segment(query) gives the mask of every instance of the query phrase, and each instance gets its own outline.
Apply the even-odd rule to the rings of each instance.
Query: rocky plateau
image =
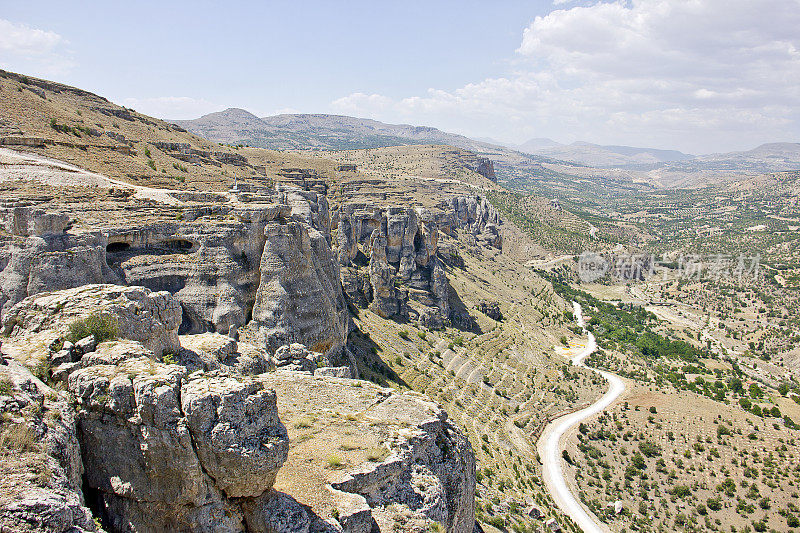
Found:
[[[398,392],[358,380],[358,364],[347,343],[352,324],[349,306],[368,307],[387,319],[416,320],[433,329],[450,323],[450,287],[438,244],[440,235],[469,234],[477,245],[501,248],[500,217],[483,197],[455,197],[434,209],[345,203],[329,207],[324,181],[303,184],[237,188],[222,194],[187,193],[174,196],[182,208],[176,213],[151,204],[127,219],[86,224],[67,204],[58,213],[23,202],[0,209],[0,299],[4,354],[2,372],[8,376],[0,401],[22,454],[3,463],[19,480],[0,510],[0,524],[13,530],[78,531],[250,531],[255,532],[392,531],[400,519],[407,530],[436,522],[452,533],[474,530],[475,459],[468,440],[438,406],[419,394]],[[330,449],[337,435],[357,428],[363,445],[344,471],[330,467]],[[284,421],[311,417],[322,433],[294,442]],[[344,421],[324,422],[332,407],[351,414]]]

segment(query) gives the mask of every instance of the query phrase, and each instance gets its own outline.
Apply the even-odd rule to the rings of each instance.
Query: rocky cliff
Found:
[[[434,209],[403,207],[376,208],[360,204],[345,204],[333,215],[337,225],[338,254],[344,291],[352,302],[363,307],[368,306],[383,317],[408,317],[420,320],[427,327],[440,328],[450,320],[449,287],[443,262],[438,254],[439,231],[453,236],[457,231],[465,231],[473,236],[480,245],[502,248],[502,240],[498,228],[502,222],[498,214],[484,197],[456,197]]]
[[[180,333],[223,331],[250,325],[271,350],[290,342],[301,342],[318,351],[340,351],[347,336],[348,319],[335,256],[331,249],[326,199],[313,192],[289,187],[268,191],[267,202],[251,203],[225,202],[191,204],[178,214],[179,222],[143,216],[134,225],[109,222],[102,227],[66,232],[68,216],[58,213],[47,213],[27,207],[10,208],[0,212],[8,233],[0,245],[0,301],[3,313],[27,296],[44,291],[76,287],[91,283],[111,283],[142,286],[156,291],[165,290],[173,294],[182,307]]]
[[[384,318],[414,318],[429,327],[442,327],[450,318],[450,289],[438,242],[442,235],[465,232],[479,245],[501,247],[496,213],[482,197],[457,197],[433,209],[343,203],[330,209],[323,181],[306,180],[294,186],[236,188],[228,193],[170,193],[170,207],[149,202],[130,202],[129,214],[87,224],[76,211],[52,212],[21,204],[0,209],[0,298],[4,353],[12,356],[1,393],[3,439],[30,461],[9,466],[29,472],[4,505],[0,525],[29,530],[138,531],[367,532],[423,529],[436,521],[451,532],[471,532],[474,522],[475,464],[470,444],[439,407],[418,395],[397,392],[347,378],[357,376],[357,363],[346,344],[351,324],[347,303],[369,307]],[[358,443],[347,446],[342,470],[332,462],[330,446],[344,435],[358,435]],[[315,427],[292,448],[292,430]]]
[[[33,368],[44,368],[42,378],[63,383],[64,391],[59,394],[15,361],[0,366],[6,385],[0,392],[0,402],[13,419],[2,421],[2,438],[24,431],[46,436],[31,453],[50,469],[45,477],[27,476],[0,510],[0,525],[17,529],[56,531],[95,531],[99,525],[110,531],[354,532],[389,531],[398,527],[397,509],[406,509],[400,525],[441,523],[449,532],[473,531],[475,468],[470,442],[448,421],[446,412],[417,394],[396,392],[362,382],[293,371],[261,372],[275,365],[268,353],[255,347],[242,350],[233,339],[218,344],[212,334],[178,336],[180,305],[168,292],[112,285],[87,285],[79,288],[40,294],[24,299],[7,312],[2,325],[7,337],[2,349]],[[344,472],[328,470],[331,431],[341,436],[358,431],[361,439],[382,447],[383,452],[349,462],[352,467]],[[290,463],[286,481],[275,483],[293,451],[282,417],[297,418],[299,409],[303,420],[319,420],[317,431],[329,432],[300,441],[309,451]],[[98,344],[97,332],[74,343],[69,338],[92,317],[104,317],[113,330]],[[257,373],[249,373],[231,362],[243,351],[264,364]],[[329,407],[356,414],[330,425],[327,421]],[[196,362],[214,353],[218,364],[213,370],[197,369]],[[303,489],[294,494],[279,490],[301,480]],[[286,353],[304,352],[303,346],[277,349],[279,359]],[[298,463],[316,473],[308,480],[296,471]],[[29,442],[14,441],[16,446],[33,447],[33,436]],[[45,405],[31,411],[27,405]]]
[[[270,350],[296,341],[322,353],[341,353],[348,331],[346,296],[355,306],[368,306],[383,317],[414,317],[430,327],[440,327],[449,321],[449,287],[443,263],[438,254],[439,233],[467,232],[482,246],[502,247],[499,215],[483,197],[455,197],[436,208],[390,207],[347,203],[330,212],[324,183],[316,180],[301,187],[286,185],[254,191],[234,190],[230,196],[181,193],[182,208],[171,221],[144,208],[128,221],[107,221],[92,227],[73,228],[71,215],[23,206],[0,209],[0,219],[7,232],[0,237],[0,310],[2,314],[25,297],[45,291],[77,287],[91,283],[137,285],[173,294],[182,307],[180,333],[221,332],[248,326]]]

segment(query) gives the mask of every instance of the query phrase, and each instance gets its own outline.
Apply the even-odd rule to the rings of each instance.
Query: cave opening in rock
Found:
[[[125,242],[116,242],[107,244],[106,251],[109,253],[117,253],[125,251],[130,249],[130,244]]]

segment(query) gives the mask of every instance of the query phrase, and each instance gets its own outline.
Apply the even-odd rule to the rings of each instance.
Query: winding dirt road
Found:
[[[546,426],[538,443],[538,449],[543,465],[544,482],[557,505],[586,533],[605,533],[611,530],[580,503],[576,497],[570,492],[563,474],[561,450],[561,438],[571,429],[583,421],[603,411],[615,401],[625,390],[625,384],[617,375],[587,367],[603,377],[609,382],[609,390],[595,403],[583,409],[556,419]],[[596,350],[596,342],[592,333],[587,333],[587,346],[571,359],[574,365],[585,367],[583,360]],[[579,326],[585,326],[580,305],[574,302],[575,315]]]

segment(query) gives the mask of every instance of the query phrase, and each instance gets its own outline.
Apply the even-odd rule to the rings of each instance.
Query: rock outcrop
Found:
[[[0,426],[0,487],[0,529],[5,531],[28,532],[97,531],[91,512],[86,505],[81,488],[83,468],[75,425],[75,417],[65,394],[58,394],[32,375],[28,369],[12,360],[8,361],[0,358],[0,379],[7,385],[0,394],[0,411],[3,415],[3,422]]]
[[[412,312],[417,317],[431,321],[433,326],[441,326],[449,317],[449,287],[442,262],[437,255],[438,227],[430,212],[420,209],[391,207],[384,210],[360,209],[346,205],[338,214],[338,250],[344,289],[351,301],[358,305],[368,306],[383,317],[410,316],[409,299],[419,305]]]
[[[360,468],[347,473],[342,479],[331,484],[334,489],[360,495],[364,498],[378,524],[383,527],[391,527],[394,513],[385,508],[393,504],[407,507],[413,515],[444,524],[448,531],[471,532],[475,522],[474,515],[475,467],[473,452],[468,441],[447,418],[447,414],[440,408],[416,393],[391,394],[368,412],[373,419],[403,419],[414,428],[408,432],[399,432],[389,446],[394,452],[382,462],[365,464]]]
[[[266,241],[260,264],[260,282],[256,295],[252,319],[269,350],[273,351],[282,345],[299,342],[318,352],[341,351],[348,331],[348,317],[346,303],[342,293],[336,259],[324,234],[299,222],[290,221],[285,223],[271,222],[264,229]]]
[[[139,342],[146,348],[159,356],[168,352],[177,352],[180,348],[177,329],[180,324],[180,305],[168,292],[153,292],[143,287],[129,287],[113,285],[85,285],[78,288],[55,292],[41,293],[25,299],[7,312],[2,320],[2,331],[6,336],[28,336],[40,333],[54,337],[66,336],[71,325],[93,315],[110,317],[114,327],[124,338]]]
[[[502,249],[502,238],[498,227],[503,224],[499,214],[485,197],[479,196],[463,196],[451,198],[448,215],[449,220],[444,226],[447,233],[462,228],[475,236],[476,240],[479,244]]]
[[[494,169],[494,164],[490,159],[486,158],[478,158],[477,162],[477,166],[475,167],[475,171],[491,181],[497,183],[497,178]]]
[[[6,209],[0,217],[11,236],[0,241],[0,302],[2,316],[25,297],[44,292],[100,283],[143,286],[155,291],[169,291],[181,305],[180,333],[223,332],[251,324],[260,334],[270,351],[290,342],[300,342],[318,351],[340,351],[348,332],[348,319],[336,258],[330,247],[330,215],[324,194],[285,185],[265,190],[260,204],[209,202],[184,208],[179,221],[156,220],[131,226],[109,224],[92,231],[68,231],[68,216],[29,208]]]
[[[471,447],[440,407],[416,393],[400,393],[367,383],[309,372],[269,372],[246,375],[236,369],[245,353],[253,360],[256,348],[215,333],[178,337],[180,307],[169,292],[152,292],[142,287],[92,285],[28,297],[10,310],[3,323],[11,351],[35,364],[66,353],[68,357],[51,375],[67,385],[57,403],[59,424],[41,424],[41,409],[33,409],[27,424],[53,443],[36,451],[56,474],[44,487],[21,487],[0,512],[1,525],[24,525],[30,529],[95,531],[95,516],[110,531],[262,531],[266,533],[313,532],[370,533],[376,524],[383,529],[396,527],[395,516],[399,505],[414,524],[425,526],[437,521],[453,533],[470,532],[474,523],[475,462]],[[383,444],[386,458],[355,462],[346,475],[316,486],[290,467],[286,475],[313,493],[286,494],[274,484],[290,453],[287,431],[278,412],[279,393],[290,416],[302,408],[304,420],[326,419],[335,410],[339,426],[326,425],[300,442],[315,453],[299,457],[294,464],[320,471],[310,479],[320,479],[328,460],[331,439],[356,433],[365,445]],[[15,379],[12,395],[0,394],[0,406],[7,412],[20,412],[54,392],[23,369],[28,380]],[[64,339],[74,321],[89,316],[108,316],[117,327],[118,338],[97,342],[89,336],[74,344]],[[282,367],[325,364],[329,357],[295,344],[277,348],[274,359]],[[357,416],[339,417],[340,410],[361,413]],[[184,338],[186,348],[170,344]],[[322,500],[315,494],[330,493]],[[72,398],[74,409],[64,400]]]
[[[345,204],[331,217],[337,226],[335,242],[339,260],[343,290],[353,304],[370,308],[383,317],[412,317],[431,329],[441,327],[450,321],[449,288],[444,263],[439,256],[439,232],[454,236],[460,229],[472,235],[479,246],[502,248],[502,238],[499,227],[502,223],[498,213],[485,197],[456,197],[434,209],[398,207],[379,208],[355,204]]]

